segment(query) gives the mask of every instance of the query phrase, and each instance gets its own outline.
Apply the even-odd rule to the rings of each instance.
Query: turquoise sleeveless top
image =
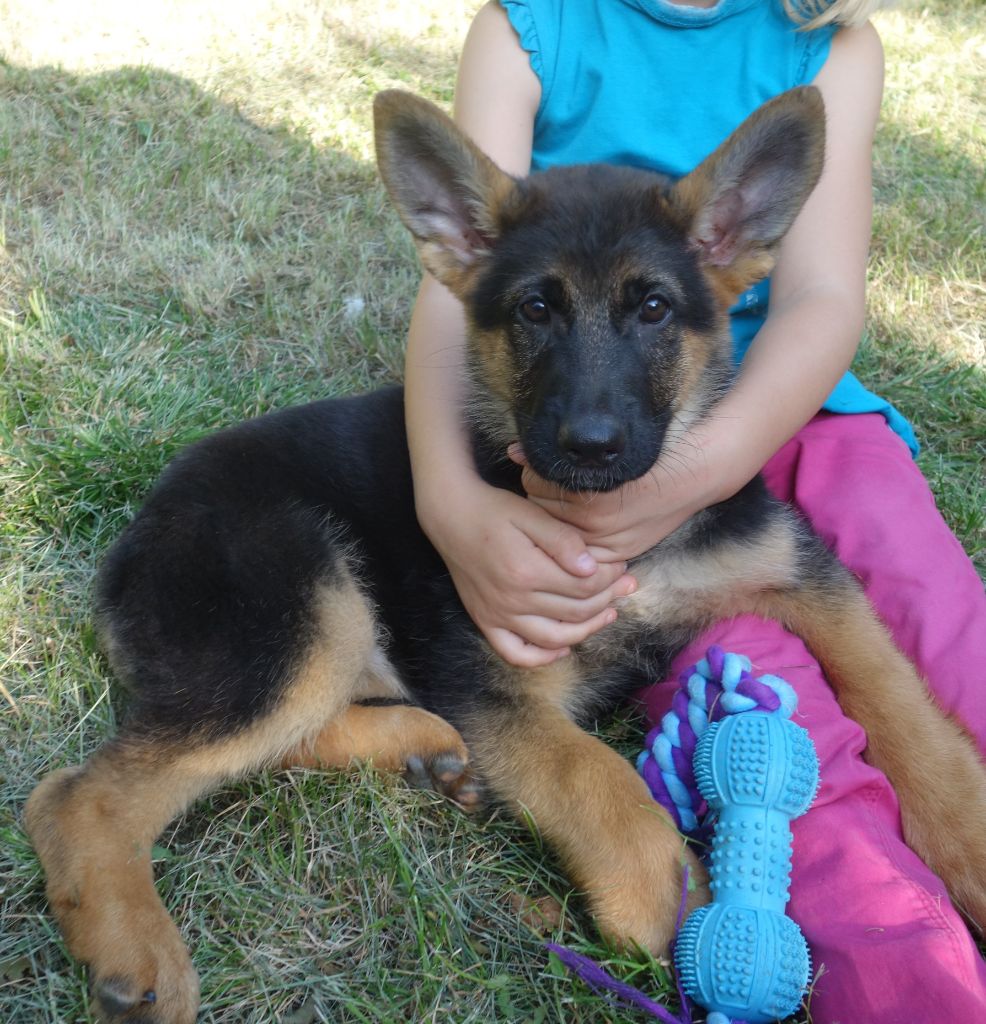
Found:
[[[650,169],[677,178],[689,172],[755,109],[782,91],[813,81],[828,56],[834,29],[826,27],[808,32],[797,32],[778,0],[720,0],[713,8],[680,7],[664,0],[500,0],[541,83],[541,99],[534,125],[532,170],[563,164],[606,162]],[[822,406],[836,413],[880,412],[916,455],[917,443],[911,425],[892,405],[869,391],[848,371]],[[764,321],[769,297],[769,278],[743,293],[730,313],[736,359],[740,361]]]

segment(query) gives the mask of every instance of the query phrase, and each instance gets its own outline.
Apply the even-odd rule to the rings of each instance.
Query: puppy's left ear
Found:
[[[825,117],[821,95],[816,87],[806,86],[783,93],[754,112],[725,142],[673,188],[669,198],[684,219],[693,246],[725,290],[736,295],[768,274],[773,266],[778,245],[817,182],[824,162]]]
[[[515,189],[516,181],[500,169],[434,104],[399,89],[378,93],[374,101],[374,124],[378,169],[398,213],[414,237],[424,267],[461,298],[465,298],[474,268],[494,244],[498,231],[498,210]]]

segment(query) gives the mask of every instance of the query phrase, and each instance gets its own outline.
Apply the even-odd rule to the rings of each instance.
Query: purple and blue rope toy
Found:
[[[808,810],[818,788],[818,761],[808,733],[790,720],[798,699],[787,682],[775,676],[753,677],[749,659],[712,646],[704,659],[681,674],[671,709],[649,734],[637,767],[656,800],[668,811],[680,831],[712,847],[709,862],[713,902],[695,910],[679,928],[674,957],[684,1016],[680,1021],[637,990],[612,979],[589,959],[551,945],[562,961],[594,988],[607,990],[670,1024],[691,1024],[686,996],[709,1011],[707,1024],[762,1024],[789,1016],[797,1011],[808,985],[811,966],[806,942],[798,926],[785,914],[791,866],[790,820]]]

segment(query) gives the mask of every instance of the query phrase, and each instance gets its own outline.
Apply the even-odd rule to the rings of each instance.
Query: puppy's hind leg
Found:
[[[199,981],[181,937],[155,891],[151,859],[152,843],[169,821],[205,791],[224,780],[221,770],[208,771],[206,750],[191,758],[186,748],[121,736],[102,747],[84,766],[53,771],[34,789],[25,808],[25,825],[46,873],[48,902],[72,955],[88,965],[96,1010],[104,1020],[158,1021],[179,1024],[194,1021],[199,1003]]]
[[[841,567],[833,564],[819,581],[794,590],[762,595],[755,610],[763,616],[777,619],[807,642],[835,692],[843,710],[867,731],[866,759],[888,777],[899,798],[904,836],[911,848],[941,877],[957,907],[981,930],[986,929],[986,771],[976,746],[960,724],[946,715],[935,703],[922,677],[898,649],[857,585]]]
[[[153,1024],[192,1024],[199,1004],[198,980],[183,941],[154,889],[151,861],[152,843],[169,821],[207,791],[254,768],[276,762],[348,705],[373,646],[373,622],[369,608],[355,586],[322,594],[318,603],[318,632],[289,679],[283,681],[276,704],[236,732],[217,737],[201,731],[176,738],[162,730],[134,726],[106,744],[83,767],[58,771],[45,778],[29,797],[25,812],[25,825],[46,872],[49,902],[72,954],[89,965],[95,1005],[102,1021]]]

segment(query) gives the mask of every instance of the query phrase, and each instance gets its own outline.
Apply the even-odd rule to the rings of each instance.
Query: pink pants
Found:
[[[748,615],[718,624],[686,649],[673,664],[674,674],[700,659],[710,643],[750,657],[757,675],[767,671],[789,680],[800,698],[795,720],[809,730],[820,758],[821,788],[811,811],[793,823],[794,845],[790,914],[801,926],[811,949],[816,976],[809,1007],[815,1024],[944,1024],[986,1022],[986,964],[940,882],[903,842],[896,797],[885,777],[861,760],[866,738],[859,727],[843,715],[818,666],[800,640],[775,624]],[[801,508],[825,542],[860,579],[870,599],[903,650],[926,676],[941,706],[959,715],[986,753],[986,700],[982,667],[986,662],[986,594],[972,565],[938,513],[928,487],[905,447],[879,415],[839,416],[821,413],[775,455],[763,471],[770,490]],[[652,722],[667,711],[674,682],[650,686],[641,694]]]

